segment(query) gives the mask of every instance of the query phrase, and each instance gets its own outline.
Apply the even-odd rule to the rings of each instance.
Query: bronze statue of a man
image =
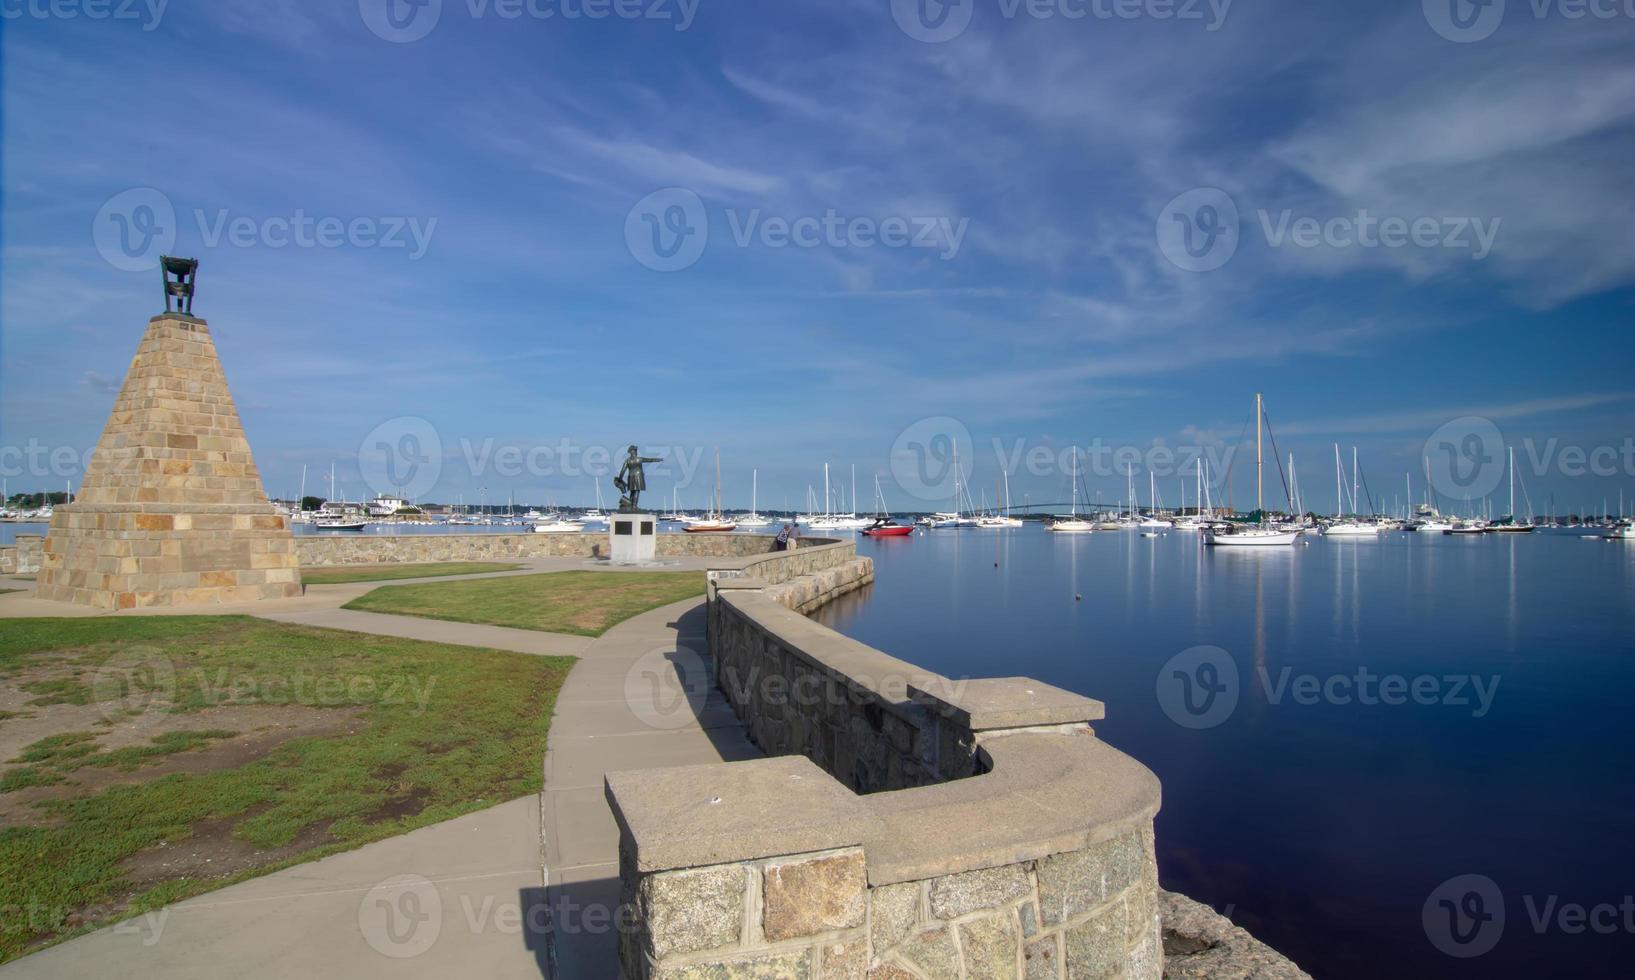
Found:
[[[628,448],[628,455],[614,481],[615,488],[621,492],[619,507],[620,513],[633,513],[639,511],[639,494],[646,489],[643,464],[663,462],[663,457],[641,457],[635,444]]]

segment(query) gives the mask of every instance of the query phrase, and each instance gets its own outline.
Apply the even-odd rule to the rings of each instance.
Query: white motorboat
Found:
[[[1330,536],[1372,537],[1378,535],[1383,530],[1382,526],[1376,523],[1359,521],[1336,521],[1323,529],[1323,535]]]
[[[1413,529],[1417,532],[1430,533],[1445,533],[1453,528],[1453,522],[1437,518],[1423,520]]]
[[[1300,535],[1298,531],[1286,531],[1269,528],[1243,527],[1227,530],[1210,530],[1205,535],[1206,544],[1216,546],[1252,547],[1292,545]]]
[[[315,527],[320,530],[341,531],[363,531],[366,527],[368,522],[361,520],[337,519],[316,521]]]
[[[557,520],[537,523],[533,525],[532,532],[544,534],[559,533],[577,533],[584,530],[585,526],[583,522],[571,520]]]

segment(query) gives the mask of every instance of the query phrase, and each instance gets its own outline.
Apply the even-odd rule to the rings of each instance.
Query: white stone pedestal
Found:
[[[609,518],[609,558],[611,563],[621,565],[654,564],[656,557],[656,518],[653,514],[633,513],[616,513]]]

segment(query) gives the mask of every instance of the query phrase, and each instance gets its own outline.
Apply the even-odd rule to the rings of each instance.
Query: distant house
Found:
[[[391,495],[379,494],[368,505],[368,513],[374,517],[382,517],[391,516],[409,506],[409,501],[401,497]]]

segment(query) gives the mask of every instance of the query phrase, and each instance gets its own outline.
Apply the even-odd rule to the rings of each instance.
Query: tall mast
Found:
[[[1509,509],[1512,521],[1514,523],[1516,514],[1514,496],[1514,462],[1513,447],[1509,447],[1508,454],[1509,458],[1508,462],[1509,476]]]
[[[1353,451],[1353,478],[1351,484],[1351,493],[1352,509],[1354,513],[1360,513],[1358,506],[1357,490],[1359,490],[1357,452],[1357,448],[1354,444]]]
[[[1262,395],[1257,392],[1255,401],[1256,423],[1256,439],[1257,485],[1256,506],[1257,510],[1263,510],[1263,489],[1262,468],[1263,458],[1262,435]]]
[[[1337,520],[1343,513],[1344,504],[1343,487],[1343,481],[1340,456],[1337,442],[1334,446],[1336,474],[1336,511],[1335,516]]]
[[[1070,515],[1076,518],[1077,487],[1076,480],[1077,469],[1076,464],[1076,443],[1072,448],[1072,495],[1070,507]]]

